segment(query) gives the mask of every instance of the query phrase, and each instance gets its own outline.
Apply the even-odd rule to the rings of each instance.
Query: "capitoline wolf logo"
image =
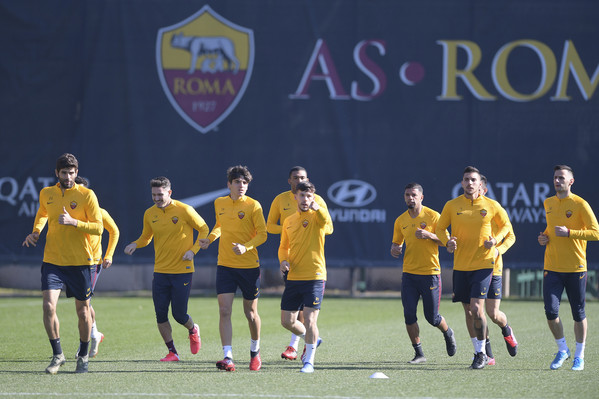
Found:
[[[156,60],[159,78],[166,95],[172,105],[182,118],[201,133],[206,133],[216,128],[233,110],[242,98],[250,79],[254,61],[254,43],[253,30],[237,25],[218,14],[207,5],[196,13],[182,21],[173,25],[159,29],[157,37],[156,52]]]

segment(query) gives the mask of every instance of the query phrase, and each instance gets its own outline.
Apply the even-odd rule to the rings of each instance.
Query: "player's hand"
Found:
[[[124,250],[125,254],[130,255],[132,255],[135,251],[137,249],[137,245],[136,243],[132,243],[128,245],[127,245]]]
[[[206,238],[204,239],[199,239],[198,242],[200,244],[200,248],[204,250],[208,248],[210,244],[210,240]]]
[[[194,253],[192,250],[187,250],[183,256],[183,260],[188,261],[193,260],[195,254]]]
[[[321,208],[320,207],[314,200],[310,205],[309,209],[311,209],[315,211],[317,211]]]
[[[431,233],[426,230],[419,228],[418,227],[415,233],[416,238],[421,239],[427,239],[431,238]]]
[[[102,268],[105,269],[109,268],[112,264],[112,259],[104,259],[103,263],[102,264]]]
[[[233,245],[233,250],[235,254],[240,255],[245,254],[243,253],[247,252],[247,248],[242,244],[236,243],[232,243]]]
[[[491,236],[489,236],[488,240],[485,240],[484,242],[484,246],[486,249],[490,249],[494,247],[495,246],[497,242],[495,238]]]
[[[395,243],[392,243],[391,249],[390,251],[392,256],[396,258],[399,258],[399,255],[401,255],[403,250],[403,246]]]
[[[27,236],[22,244],[22,246],[26,246],[29,247],[30,245],[34,247],[37,245],[37,241],[39,240],[39,233],[35,232],[33,233],[32,233]]]
[[[451,237],[448,241],[446,246],[449,253],[454,253],[457,248],[457,237]]]
[[[556,226],[555,228],[555,232],[556,236],[561,237],[569,237],[569,230],[567,227],[563,226]]]
[[[549,242],[549,236],[541,232],[538,237],[538,241],[541,246],[546,246]]]
[[[78,222],[78,221],[70,216],[65,207],[63,207],[63,212],[60,216],[59,214],[58,220],[59,224],[64,225],[71,225],[76,227]]]
[[[280,266],[280,268],[281,272],[285,273],[289,271],[290,267],[290,265],[288,261],[284,260],[285,261],[281,261]]]

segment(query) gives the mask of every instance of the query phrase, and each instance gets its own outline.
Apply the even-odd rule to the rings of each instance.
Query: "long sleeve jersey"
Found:
[[[304,212],[297,211],[292,215],[285,219],[281,235],[281,240],[278,253],[279,262],[286,260],[290,263],[287,279],[292,281],[327,280],[325,256],[324,254],[325,232],[328,223],[332,224],[330,216],[327,209],[323,207],[317,211],[311,210]]]
[[[501,276],[503,271],[503,262],[502,255],[516,242],[516,237],[513,230],[513,227],[510,222],[509,226],[509,230],[506,235],[502,242],[498,241],[498,245],[496,247],[499,253],[495,261],[493,276]],[[492,224],[492,231],[494,238],[501,229],[493,219]],[[501,212],[505,213],[504,217],[509,220],[507,213],[504,208],[501,207]]]
[[[561,200],[555,196],[547,198],[544,203],[547,225],[544,233],[550,238],[545,250],[544,263],[545,270],[560,272],[579,272],[587,270],[586,251],[587,241],[594,241],[599,240],[599,226],[596,218],[589,204],[582,198],[572,193],[567,197]],[[555,226],[566,226],[570,231],[569,237],[556,237],[555,232]]]
[[[148,209],[144,214],[142,235],[135,242],[138,248],[146,247],[154,238],[155,260],[154,271],[158,273],[178,274],[195,272],[193,260],[183,260],[183,256],[189,249],[196,253],[200,250],[199,242],[194,244],[193,235],[193,230],[198,230],[198,238],[204,238],[208,235],[209,229],[202,217],[197,213],[193,207],[176,200],[172,200],[171,204],[163,208],[159,208],[155,205]]]
[[[421,211],[417,217],[412,218],[407,210],[397,218],[394,224],[393,243],[401,246],[405,240],[406,246],[404,253],[403,264],[403,272],[421,275],[438,275],[441,271],[438,246],[437,242],[429,239],[418,239],[415,235],[418,228],[435,233],[437,222],[439,218],[439,213],[427,207],[423,206]]]
[[[101,208],[102,220],[104,231],[107,231],[109,235],[109,239],[104,259],[112,260],[120,235],[120,232],[115,222],[105,209]],[[91,244],[94,251],[94,260],[96,264],[100,264],[103,260],[102,255],[102,236],[91,235],[90,238]]]
[[[230,196],[219,197],[214,201],[216,222],[208,238],[212,244],[219,237],[218,265],[243,269],[260,267],[257,247],[265,242],[267,238],[266,225],[261,205],[258,201],[244,195],[236,201],[232,200]],[[233,243],[243,244],[247,250],[243,255],[236,255],[233,250]]]
[[[62,191],[59,183],[53,186],[47,187],[41,190],[39,198],[40,205],[35,217],[33,233],[41,233],[47,221],[48,228],[46,238],[43,261],[58,266],[81,266],[94,264],[93,249],[89,240],[90,235],[100,236],[103,230],[101,213],[95,193],[86,187],[76,184],[71,188]],[[65,208],[70,216],[78,221],[77,227],[59,224],[59,217]]]
[[[495,236],[497,242],[502,242],[509,230],[509,220],[506,214],[501,212],[498,203],[483,196],[473,200],[462,195],[447,202],[440,216],[436,229],[436,234],[443,244],[447,244],[448,238],[444,232],[451,224],[451,236],[457,237],[457,248],[454,254],[454,270],[467,271],[494,268],[495,260],[495,248],[485,249],[484,243],[492,234],[491,220],[495,220],[498,226],[502,226]]]
[[[275,234],[281,234],[283,224],[285,219],[298,211],[297,202],[294,195],[291,191],[286,191],[275,197],[271,204],[266,223],[268,233]],[[326,203],[322,197],[315,193],[314,197],[314,201],[320,206],[328,209]],[[331,219],[327,225],[325,233],[328,235],[333,233],[333,225]]]

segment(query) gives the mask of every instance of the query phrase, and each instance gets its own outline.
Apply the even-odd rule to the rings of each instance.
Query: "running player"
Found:
[[[193,258],[200,248],[199,244],[193,244],[193,230],[198,230],[198,238],[204,238],[208,234],[209,228],[193,207],[171,198],[172,192],[170,179],[161,176],[150,180],[152,199],[155,205],[145,211],[143,221],[143,228],[140,238],[126,246],[125,253],[131,255],[139,248],[146,247],[154,238],[155,261],[152,285],[152,293],[158,329],[168,349],[168,354],[160,361],[179,361],[180,358],[174,344],[171,325],[168,319],[169,304],[172,307],[172,317],[189,331],[190,348],[191,354],[197,354],[201,347],[200,329],[187,312],[194,266]]]

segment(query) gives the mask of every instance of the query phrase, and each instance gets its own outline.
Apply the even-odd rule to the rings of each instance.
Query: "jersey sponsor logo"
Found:
[[[485,217],[487,214],[488,213],[486,209],[482,209],[480,212],[480,215],[483,217]]]
[[[179,220],[177,216],[173,216],[171,219],[171,220],[173,224],[177,224]]]
[[[238,213],[238,217],[239,219],[243,219],[245,217],[245,213],[243,211],[239,211]]]
[[[570,210],[567,210],[565,214],[567,218],[570,218],[573,214],[574,213]]]
[[[426,229],[427,226],[426,222],[421,222],[420,224],[420,228],[422,229]]]
[[[76,201],[71,201],[70,203],[70,207],[71,209],[75,209],[77,206],[78,205]]]
[[[239,25],[226,19],[206,5],[194,14],[175,24],[159,29],[156,44],[156,61],[159,78],[164,91],[171,104],[183,119],[201,133],[206,133],[216,128],[234,109],[240,101],[249,83],[254,63],[254,39],[253,30]]]
[[[305,219],[302,221],[302,225],[305,229],[307,227],[309,223],[307,219]]]

